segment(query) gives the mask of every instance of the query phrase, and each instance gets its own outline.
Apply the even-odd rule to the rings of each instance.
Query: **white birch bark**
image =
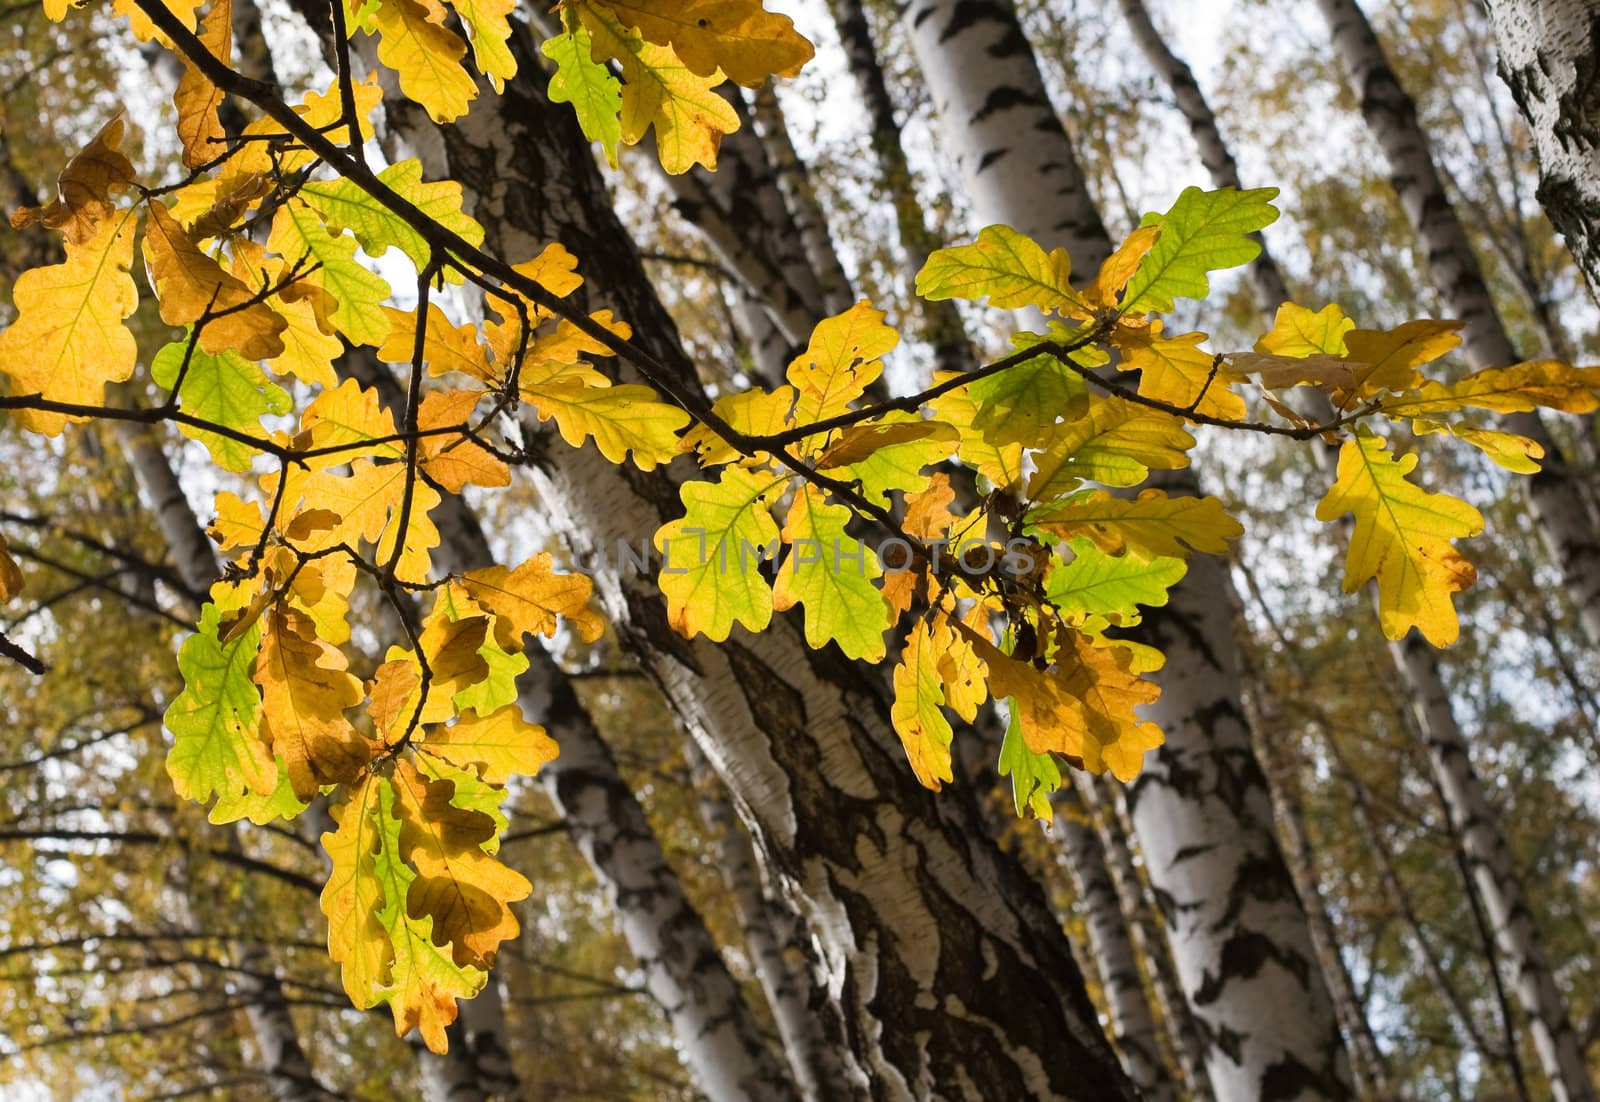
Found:
[[[1249,660],[1248,651],[1241,650],[1246,687],[1245,704],[1255,737],[1255,750],[1264,770],[1285,855],[1298,894],[1307,916],[1312,943],[1348,1047],[1359,1096],[1366,1102],[1384,1102],[1394,1095],[1388,1065],[1372,1032],[1365,1009],[1341,952],[1339,936],[1321,889],[1314,852],[1300,802],[1300,787],[1288,746],[1280,744],[1290,738],[1276,696],[1271,693]]]
[[[1119,787],[1102,776],[1078,787],[1097,812],[1096,823],[1107,864],[1135,949],[1148,968],[1152,990],[1166,1027],[1165,1034],[1182,1075],[1189,1102],[1211,1102],[1215,1097],[1205,1065],[1205,1045],[1197,1029],[1174,965],[1165,929],[1156,918],[1151,893],[1136,864],[1127,829],[1120,813],[1122,794]]]
[[[873,153],[878,163],[878,182],[894,208],[897,228],[909,273],[919,272],[941,242],[928,225],[902,141],[902,132],[861,0],[830,0],[830,6],[845,53],[846,61],[866,111]],[[952,300],[917,299],[922,338],[934,351],[936,370],[962,372],[978,366],[959,311]]]
[[[1447,809],[1460,833],[1501,948],[1517,974],[1516,990],[1528,1016],[1543,1069],[1559,1099],[1589,1100],[1595,1098],[1564,1000],[1544,952],[1506,844],[1475,771],[1433,653],[1415,636],[1391,646],[1412,693],[1412,702]],[[1388,159],[1395,189],[1426,251],[1430,277],[1453,311],[1465,322],[1464,346],[1477,366],[1512,363],[1517,359],[1482,277],[1466,233],[1447,198],[1413,105],[1389,65],[1374,31],[1354,0],[1318,0],[1347,76],[1359,95],[1364,118]],[[1508,416],[1507,426],[1540,441],[1548,450],[1544,470],[1529,482],[1529,501],[1542,537],[1562,572],[1581,623],[1592,640],[1600,640],[1600,549],[1585,501],[1571,480],[1560,453],[1534,413]]]
[[[773,82],[769,81],[754,92],[754,118],[780,191],[787,204],[793,228],[798,234],[808,262],[817,279],[820,302],[828,316],[847,310],[855,301],[850,282],[832,241],[826,216],[818,200],[815,184],[807,167],[794,146],[785,115]]]
[[[843,1026],[810,975],[810,952],[800,917],[765,888],[753,844],[722,786],[692,738],[686,740],[685,752],[696,789],[701,816],[712,836],[713,852],[737,914],[747,950],[781,1038],[788,1062],[801,1096],[809,1102],[824,1102],[849,1095],[851,1088],[845,1065],[836,1047]]]
[[[1390,67],[1375,32],[1355,0],[1318,0],[1347,78],[1357,94],[1364,119],[1388,161],[1393,186],[1425,253],[1430,280],[1452,314],[1465,323],[1462,345],[1477,368],[1515,363],[1518,358],[1486,285],[1468,237],[1446,193],[1412,102]],[[1540,442],[1546,453],[1542,471],[1527,482],[1528,501],[1541,537],[1564,578],[1568,594],[1590,641],[1600,643],[1600,540],[1588,504],[1572,477],[1565,458],[1538,413],[1518,413],[1505,417],[1506,427]]]
[[[1128,791],[1128,806],[1155,888],[1165,907],[1173,953],[1196,1023],[1208,1041],[1207,1071],[1219,1100],[1349,1098],[1349,1072],[1330,998],[1318,971],[1306,924],[1272,829],[1270,802],[1241,708],[1227,569],[1207,556],[1196,556],[1168,606],[1146,615],[1146,639],[1167,653],[1160,701],[1148,711],[1167,736]],[[905,15],[940,115],[941,133],[955,150],[979,222],[1007,222],[1047,246],[1068,246],[1079,278],[1089,277],[1110,246],[1008,0],[963,3],[917,0]],[[1152,480],[1178,493],[1195,493],[1191,477]],[[1063,186],[1063,165],[1071,165],[1073,186]],[[992,104],[1027,105],[990,110]]]
[[[1113,1039],[1129,1077],[1147,1102],[1178,1102],[1181,1094],[1161,1058],[1160,1032],[1147,999],[1139,965],[1092,813],[1076,785],[1070,780],[1055,792],[1052,802],[1068,869],[1084,912],[1090,948],[1108,1008]]]
[[[1591,1102],[1596,1096],[1578,1037],[1571,1024],[1565,1000],[1546,955],[1496,813],[1473,766],[1431,648],[1416,633],[1390,645],[1408,686],[1411,707],[1425,738],[1428,755],[1453,830],[1458,833],[1498,945],[1514,975],[1514,989],[1525,1012],[1542,1067],[1558,1102]]]
[[[1539,158],[1540,184],[1537,195],[1555,227],[1562,233],[1592,287],[1600,287],[1600,99],[1595,94],[1594,77],[1600,65],[1600,0],[1487,0],[1486,5],[1495,33],[1501,72],[1529,126]]]
[[[1077,277],[1091,278],[1112,248],[1072,146],[1051,103],[1031,49],[1021,29],[1011,0],[912,0],[902,16],[940,121],[940,132],[957,165],[972,208],[982,222],[1003,221],[1037,241],[1067,248]]]
[[[1144,0],[1119,0],[1120,7],[1135,41],[1151,66],[1167,86],[1186,121],[1214,188],[1243,188],[1235,160],[1222,135],[1215,116],[1189,66],[1173,52],[1154,23]],[[1262,250],[1250,266],[1253,289],[1260,310],[1270,320],[1279,305],[1292,299],[1283,272],[1267,248],[1264,237],[1259,232],[1251,235]]]
[[[656,681],[725,782],[752,831],[769,874],[806,917],[819,946],[826,988],[844,1015],[852,1090],[887,1098],[1117,1098],[1128,1089],[1094,1017],[1068,949],[1040,891],[1017,862],[989,842],[962,802],[936,799],[917,785],[890,726],[879,688],[853,668],[807,648],[783,617],[759,637],[740,633],[724,645],[682,640],[669,629],[655,582],[614,553],[620,541],[637,549],[659,523],[682,514],[672,479],[610,464],[592,450],[550,444],[533,473],[549,521],[590,569],[624,646]],[[461,180],[492,251],[505,256],[530,255],[557,237],[580,257],[591,305],[602,299],[634,325],[638,341],[692,387],[694,373],[616,215],[568,110],[550,105],[535,81],[518,80],[500,97],[485,96],[461,123],[441,131],[397,98],[388,102],[390,124],[433,158],[429,173]]]

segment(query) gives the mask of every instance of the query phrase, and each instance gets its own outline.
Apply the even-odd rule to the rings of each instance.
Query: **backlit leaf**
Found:
[[[873,550],[847,534],[846,527],[853,514],[845,506],[827,504],[815,487],[805,486],[795,495],[781,536],[791,549],[779,570],[773,592],[775,609],[783,612],[798,603],[804,606],[806,641],[817,650],[833,640],[848,657],[877,663],[886,653],[884,635],[891,623],[889,605],[872,581],[883,573]]]
[[[762,559],[776,557],[780,531],[769,513],[770,501],[787,481],[751,472],[739,466],[725,467],[718,482],[688,482],[679,491],[687,514],[658,528],[653,543],[663,557],[657,581],[667,600],[669,621],[677,631],[689,638],[702,633],[715,642],[726,640],[736,622],[755,632],[765,629],[773,612],[773,590],[759,570]]]
[[[1121,307],[1127,314],[1142,314],[1172,311],[1176,297],[1203,300],[1210,293],[1209,272],[1246,265],[1260,253],[1260,245],[1250,236],[1276,220],[1279,214],[1270,202],[1278,193],[1276,188],[1240,190],[1228,187],[1212,191],[1187,187],[1167,213],[1146,216],[1142,224],[1160,226],[1160,236],[1125,289]]]
[[[1400,640],[1414,626],[1435,646],[1447,646],[1457,638],[1460,625],[1450,596],[1473,585],[1476,579],[1476,569],[1452,547],[1451,540],[1482,532],[1484,520],[1475,508],[1448,495],[1428,493],[1407,480],[1417,463],[1416,455],[1395,456],[1384,439],[1362,429],[1341,447],[1336,480],[1317,508],[1317,519],[1329,522],[1351,513],[1355,520],[1345,566],[1344,590],[1352,593],[1370,579],[1377,578],[1381,624],[1387,637]]]
[[[572,104],[585,136],[591,141],[598,142],[613,169],[618,165],[618,148],[622,140],[621,114],[623,105],[622,85],[609,69],[595,60],[590,32],[578,24],[573,30],[549,38],[541,45],[541,51],[558,66],[550,80],[548,92],[551,102]]]
[[[651,42],[671,46],[691,72],[709,78],[721,70],[731,81],[755,88],[771,76],[795,77],[815,53],[811,43],[796,31],[789,16],[767,12],[759,0],[606,0],[607,6]]]
[[[38,394],[51,401],[83,405],[101,405],[106,384],[129,379],[138,355],[134,335],[123,323],[137,307],[137,290],[131,275],[135,218],[128,210],[102,221],[92,235],[80,243],[68,241],[64,263],[31,269],[18,277],[11,290],[18,317],[0,335],[0,371],[12,377],[12,394]],[[24,409],[13,414],[23,427],[49,436],[58,435],[68,421],[82,421],[84,417]]]
[[[926,621],[920,619],[913,623],[892,676],[893,696],[891,718],[917,779],[926,787],[935,791],[953,779],[950,748],[954,732],[942,709],[946,693],[939,672],[939,654]]]
[[[160,386],[171,389],[178,381],[179,372],[183,373],[179,396],[183,411],[210,422],[257,436],[264,436],[259,419],[265,414],[284,414],[292,408],[289,393],[267,380],[255,362],[235,352],[225,351],[214,355],[199,347],[190,350],[188,340],[165,345],[150,362],[151,378]],[[179,427],[187,435],[204,443],[215,462],[226,469],[238,472],[248,471],[258,450],[243,441],[185,423]]]

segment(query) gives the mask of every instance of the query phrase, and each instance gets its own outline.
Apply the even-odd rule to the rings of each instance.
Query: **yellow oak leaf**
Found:
[[[227,135],[218,111],[226,95],[185,58],[184,69],[173,97],[178,114],[177,130],[183,149],[182,159],[185,166],[192,169],[208,163],[224,152]],[[225,63],[231,63],[233,48],[232,0],[214,0],[196,37],[211,55]]]
[[[487,350],[478,340],[477,328],[469,324],[455,326],[437,305],[429,303],[422,357],[427,364],[430,376],[438,377],[456,371],[485,383],[498,383],[498,375],[488,362]],[[386,306],[382,308],[390,323],[388,335],[378,351],[379,358],[389,363],[404,364],[411,362],[415,350],[417,315],[414,310],[401,310]]]
[[[1129,552],[1144,558],[1166,557],[1187,558],[1192,550],[1221,556],[1228,553],[1227,541],[1243,536],[1243,527],[1227,514],[1221,501],[1213,497],[1169,497],[1162,491],[1148,488],[1135,499],[1119,498],[1103,490],[1074,496],[1030,512],[1025,519],[1030,527],[1065,541],[1084,535],[1105,553],[1118,555]]]
[[[262,117],[249,124],[240,136],[246,140],[240,152],[231,157],[221,170],[222,187],[227,188],[234,178],[252,175],[275,178],[279,173],[292,174],[312,164],[317,158],[311,150],[299,145],[276,145],[276,164],[267,140],[268,136],[283,133],[282,124],[269,117]],[[309,92],[302,104],[292,105],[294,111],[309,125],[318,129],[334,144],[349,145],[350,127],[344,117],[340,86],[336,76],[324,92]],[[365,141],[374,135],[373,113],[384,96],[375,71],[362,78],[353,74],[352,86],[361,137]]]
[[[988,664],[990,692],[997,698],[1009,697],[1026,744],[1033,753],[1060,752],[1094,774],[1110,769],[1119,780],[1131,781],[1140,770],[1145,752],[1164,742],[1159,726],[1138,719],[1134,708],[1152,703],[1160,696],[1159,686],[1136,675],[1129,652],[1121,647],[1098,648],[1080,632],[1066,630],[1049,669],[1044,671],[1005,655],[975,631],[965,631],[976,652]]]
[[[199,250],[169,211],[159,201],[147,203],[148,214],[144,244],[147,270],[159,302],[162,321],[180,327],[201,322],[199,346],[208,353],[236,352],[250,360],[272,359],[284,353],[285,347],[281,336],[287,325],[265,301],[252,301],[255,297],[245,283],[222,269],[216,260]]]
[[[1410,390],[1421,384],[1422,379],[1418,367],[1438,359],[1460,344],[1461,322],[1424,319],[1405,323],[1389,331],[1353,329],[1345,334],[1346,359],[1354,365],[1355,377],[1354,397],[1371,397],[1385,390]]]
[[[681,635],[691,638],[700,633],[717,642],[727,639],[736,621],[754,632],[766,629],[774,608],[771,587],[759,570],[761,562],[776,557],[780,532],[769,511],[771,501],[788,480],[759,474],[738,466],[725,467],[717,482],[686,482],[679,491],[687,514],[658,528],[653,543],[663,556],[657,582],[667,600],[669,622]]]
[[[22,592],[24,585],[24,578],[20,569],[11,554],[3,535],[0,535],[0,602],[12,600]]]
[[[412,0],[380,0],[372,14],[372,22],[380,36],[378,59],[398,74],[401,89],[407,96],[421,104],[435,123],[449,123],[465,114],[479,89],[461,63],[468,49],[457,34],[429,18],[428,9]]]
[[[833,640],[847,657],[878,663],[886,655],[885,633],[891,625],[889,605],[872,581],[883,574],[875,553],[845,530],[853,515],[846,506],[828,504],[819,490],[807,484],[795,493],[781,537],[792,548],[777,574],[773,592],[775,610],[785,611],[800,603],[805,608],[804,630],[808,645],[818,650]]]
[[[1470,587],[1476,581],[1476,568],[1453,548],[1451,540],[1475,535],[1483,530],[1484,520],[1475,508],[1448,495],[1428,493],[1406,479],[1418,464],[1416,454],[1397,456],[1389,451],[1386,439],[1362,429],[1341,448],[1335,482],[1318,506],[1317,519],[1328,522],[1353,513],[1355,520],[1345,563],[1344,592],[1353,592],[1370,579],[1377,578],[1381,628],[1390,639],[1402,639],[1413,626],[1434,646],[1447,646],[1458,638],[1459,622],[1450,595]]]
[[[505,82],[515,76],[518,67],[507,42],[513,33],[508,17],[516,9],[516,0],[449,0],[451,6],[460,18],[470,40],[477,69],[489,78],[497,92],[503,92]]]
[[[1318,312],[1291,302],[1285,302],[1278,307],[1272,329],[1255,343],[1255,352],[1299,359],[1317,356],[1343,357],[1347,354],[1346,337],[1356,326],[1337,305],[1329,304]]]
[[[813,45],[795,30],[790,17],[765,11],[759,0],[606,0],[606,5],[650,42],[671,47],[691,72],[703,77],[712,77],[720,70],[732,81],[750,87],[758,87],[770,76],[794,77],[814,55]]]
[[[320,840],[330,862],[328,879],[320,895],[320,906],[329,923],[328,942],[330,958],[341,967],[341,976],[347,995],[356,1007],[364,1010],[381,1002],[393,951],[379,917],[384,903],[382,886],[374,868],[374,854],[380,843],[380,789],[388,782],[375,774],[364,774],[349,790],[344,801],[329,809],[336,829],[323,834]]]
[[[304,282],[323,291],[328,321],[354,343],[381,346],[388,333],[388,319],[380,307],[391,296],[388,282],[355,260],[357,241],[350,235],[331,236],[316,213],[298,198],[281,204],[273,220],[267,247],[280,256],[290,268],[306,273]]]
[[[1048,447],[1035,457],[1036,468],[1027,485],[1027,498],[1038,503],[1054,500],[1091,481],[1110,486],[1135,486],[1146,478],[1150,469],[1179,469],[1189,466],[1187,452],[1196,442],[1172,416],[1120,399],[1093,397],[1084,415],[1059,426]]]
[[[420,685],[421,669],[412,652],[406,651],[402,657],[390,659],[379,665],[367,687],[369,697],[367,710],[376,730],[386,743],[392,745],[402,737],[409,726],[416,711],[416,691]]]
[[[511,570],[498,565],[471,571],[462,576],[461,583],[473,600],[497,617],[496,634],[502,650],[520,651],[524,635],[555,637],[559,617],[570,622],[584,642],[595,642],[605,631],[605,619],[589,605],[593,592],[593,582],[584,574],[555,572],[552,556],[548,552],[535,555]]]
[[[855,425],[839,430],[831,443],[817,455],[814,465],[819,471],[860,464],[886,449],[913,442],[936,438],[954,443],[959,440],[959,433],[954,427],[940,422],[914,419]]]
[[[653,125],[660,162],[667,173],[682,174],[698,163],[714,171],[722,137],[739,129],[741,120],[731,104],[714,89],[721,78],[695,74],[670,47],[649,42],[606,6],[584,0],[572,3],[591,37],[592,60],[602,63],[615,58],[622,72],[622,141],[636,146]]]
[[[159,31],[152,20],[136,5],[135,0],[113,0],[112,9],[117,15],[127,18],[133,35],[139,42],[157,41],[165,45],[170,45],[165,35]],[[163,5],[178,19],[187,30],[194,30],[196,23],[196,11],[205,0],[162,0]]]
[[[307,456],[305,463],[313,472],[347,464],[358,457],[399,460],[405,457],[404,446],[391,438],[397,433],[393,417],[382,405],[376,388],[364,388],[355,379],[344,379],[337,387],[323,392],[302,413],[300,429],[307,446],[302,450],[324,454]]]
[[[1141,372],[1138,388],[1139,395],[1204,415],[1231,421],[1244,420],[1247,411],[1244,400],[1230,389],[1232,373],[1222,361],[1199,346],[1208,334],[1195,332],[1171,338],[1160,336],[1160,322],[1156,321],[1140,333],[1142,338],[1120,344],[1125,368]]]
[[[772,392],[756,389],[737,391],[718,398],[712,410],[733,429],[754,436],[774,435],[788,427],[796,396],[795,388],[785,385]],[[696,424],[679,439],[680,451],[695,453],[702,467],[716,466],[742,459],[741,453],[705,424]]]
[[[935,472],[924,490],[907,495],[905,514],[901,525],[905,532],[917,538],[930,541],[947,537],[959,519],[948,509],[955,499],[955,491],[950,483],[949,476],[942,472]]]
[[[124,323],[137,307],[137,289],[131,276],[135,219],[131,210],[101,221],[93,234],[79,243],[68,241],[64,263],[31,269],[18,277],[11,291],[18,317],[0,336],[0,371],[11,377],[13,394],[40,394],[45,400],[78,405],[100,405],[106,384],[129,379],[136,363],[137,347],[133,334]],[[58,435],[68,421],[80,422],[86,418],[55,412],[20,409],[13,415],[25,429],[51,436]]]
[[[899,344],[899,334],[884,323],[885,314],[863,299],[848,310],[820,322],[813,331],[807,349],[788,365],[787,378],[799,394],[793,417],[796,424],[804,425],[843,413],[883,372],[882,358]]]
[[[125,122],[120,115],[104,125],[85,148],[72,157],[58,177],[56,198],[41,207],[21,207],[11,213],[10,220],[13,228],[19,230],[37,222],[48,228],[62,230],[69,246],[84,244],[100,236],[101,224],[118,213],[112,199],[135,184],[135,174],[132,164],[119,148],[125,133]]]
[[[509,486],[511,479],[508,465],[462,432],[449,433],[421,437],[419,451],[423,471],[448,491],[458,494],[464,485],[470,484],[487,487]],[[424,432],[471,424],[473,412],[487,392],[475,389],[426,394],[418,411],[418,430]]]
[[[689,414],[660,400],[652,388],[638,384],[603,386],[569,382],[523,386],[523,395],[533,404],[541,420],[554,420],[563,439],[573,447],[581,447],[591,436],[602,455],[615,464],[624,462],[631,453],[632,461],[640,470],[651,470],[674,459],[678,453],[678,431],[690,421]]]
[[[456,807],[450,802],[456,787],[452,781],[425,778],[408,760],[397,760],[393,780],[397,815],[401,823],[399,850],[417,871],[404,902],[409,915],[431,917],[435,939],[452,943],[456,965],[486,968],[493,963],[500,943],[516,936],[520,928],[509,904],[527,897],[532,889],[531,882],[481,849],[496,833],[495,821],[486,814]]]
[[[1096,278],[1083,289],[1080,297],[1091,310],[1116,308],[1118,297],[1141,265],[1145,257],[1155,245],[1161,234],[1161,225],[1148,225],[1134,230],[1102,264]]]
[[[980,413],[979,403],[971,396],[969,387],[961,387],[942,395],[930,403],[934,419],[955,426],[959,433],[958,455],[962,462],[974,468],[997,488],[1010,491],[1019,488],[1024,475],[1022,460],[1024,447],[1020,442],[998,444],[990,440],[987,434],[973,424]],[[952,377],[950,373],[939,373],[933,380],[936,385]]]
[[[1513,433],[1487,429],[1466,422],[1445,423],[1431,419],[1419,418],[1412,421],[1413,430],[1418,436],[1448,431],[1451,435],[1468,443],[1482,451],[1497,465],[1520,474],[1536,474],[1542,469],[1539,462],[1546,454],[1543,445],[1527,437]]]
[[[390,1004],[397,1036],[403,1036],[415,1028],[431,1051],[443,1054],[449,1045],[445,1030],[457,1017],[457,999],[474,997],[488,979],[484,970],[456,963],[456,954],[431,914],[419,913],[409,904],[420,877],[406,864],[407,852],[403,844],[407,828],[400,810],[404,782],[399,776],[379,783],[378,837],[372,873],[382,888],[383,908],[378,917],[392,954],[382,1000]],[[396,767],[411,770],[410,762],[402,762]]]
[[[526,722],[519,706],[513,704],[482,717],[469,709],[452,725],[431,727],[418,748],[420,752],[464,769],[471,769],[486,783],[503,786],[513,775],[532,776],[557,756],[557,745],[540,725]]]
[[[892,676],[893,696],[891,719],[919,782],[933,791],[939,791],[944,783],[953,780],[950,748],[954,732],[942,709],[945,699],[945,686],[940,669],[941,652],[935,645],[933,634],[925,620],[918,619],[911,628]]]
[[[270,727],[272,748],[286,762],[294,792],[302,801],[313,798],[322,784],[350,782],[369,761],[369,747],[343,713],[365,698],[360,680],[349,674],[341,651],[315,636],[312,622],[302,612],[278,607],[268,614],[254,679],[262,690],[264,727]]]
[[[992,225],[981,230],[974,244],[935,250],[916,277],[916,293],[931,300],[958,298],[976,301],[987,297],[991,305],[1004,310],[1031,307],[1064,315],[1090,312],[1070,283],[1071,261],[1064,248],[1047,251],[1023,233],[1004,225]]]
[[[937,664],[947,706],[969,724],[975,721],[978,709],[988,697],[987,665],[978,655],[967,636],[956,629],[948,616],[941,614],[933,618],[930,640],[932,651],[938,655]],[[980,604],[975,605],[968,622],[968,627],[984,622],[989,612]]]
[[[1518,413],[1542,407],[1573,414],[1591,413],[1600,407],[1600,366],[1578,367],[1556,361],[1543,360],[1483,369],[1451,383],[1427,381],[1416,391],[1383,399],[1383,412],[1394,417],[1430,416],[1466,408],[1477,408],[1499,413]]]

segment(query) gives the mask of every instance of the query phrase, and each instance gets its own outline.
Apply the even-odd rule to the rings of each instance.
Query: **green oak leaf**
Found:
[[[540,50],[559,67],[549,83],[549,97],[553,102],[572,104],[585,137],[600,144],[612,168],[618,165],[618,150],[622,140],[621,115],[623,103],[621,83],[607,68],[593,60],[591,34],[578,24],[574,29],[546,40]]]
[[[251,675],[261,641],[261,626],[255,623],[224,644],[219,639],[220,612],[215,605],[206,604],[197,631],[180,648],[178,664],[186,686],[165,712],[164,723],[175,739],[165,765],[179,796],[204,804],[215,794],[226,799],[242,799],[247,792],[269,797],[275,791],[279,777],[278,766],[265,740],[260,737],[261,695]]]
[[[808,486],[795,495],[782,536],[791,549],[778,573],[774,589],[774,605],[780,611],[803,604],[806,640],[816,650],[833,640],[848,657],[878,663],[886,654],[884,635],[891,625],[891,606],[872,581],[883,574],[875,553],[845,532],[852,515],[847,506],[826,504],[818,490]]]
[[[293,404],[289,394],[267,378],[256,363],[228,349],[213,355],[195,346],[178,395],[183,412],[228,428],[260,435],[262,415],[289,413]],[[248,472],[257,449],[244,442],[182,422],[179,427],[184,434],[203,443],[216,463],[233,472]],[[168,344],[158,351],[150,364],[152,377],[157,384],[168,389],[177,384],[189,344],[187,340]]]
[[[1145,215],[1142,225],[1161,225],[1161,235],[1125,289],[1120,307],[1129,315],[1171,311],[1176,297],[1202,300],[1210,293],[1209,272],[1246,265],[1260,253],[1260,245],[1250,236],[1278,219],[1278,212],[1269,201],[1279,193],[1276,188],[1204,190],[1193,186],[1184,190],[1168,213]]]
[[[1169,590],[1186,574],[1187,565],[1182,559],[1167,557],[1145,558],[1135,554],[1112,555],[1103,551],[1088,538],[1078,537],[1068,543],[1074,557],[1068,562],[1055,561],[1046,581],[1045,593],[1057,610],[1069,618],[1099,616],[1126,627],[1140,621],[1139,606],[1160,607],[1167,603]]]

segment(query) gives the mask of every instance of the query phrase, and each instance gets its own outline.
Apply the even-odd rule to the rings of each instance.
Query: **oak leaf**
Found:
[[[1345,562],[1344,591],[1349,593],[1376,577],[1381,627],[1390,639],[1402,639],[1413,626],[1434,646],[1447,646],[1457,638],[1460,624],[1450,596],[1475,583],[1476,569],[1452,547],[1451,540],[1479,534],[1485,521],[1474,507],[1447,495],[1428,493],[1407,480],[1417,464],[1416,455],[1393,455],[1384,439],[1363,429],[1341,447],[1335,483],[1317,507],[1317,518],[1328,523],[1348,513],[1356,517]]]
[[[105,385],[130,378],[137,359],[136,341],[124,322],[136,310],[138,293],[131,275],[135,218],[132,211],[122,211],[99,222],[91,235],[79,242],[67,241],[65,262],[32,269],[19,276],[11,290],[18,317],[0,335],[0,371],[11,377],[13,394],[40,394],[45,400],[78,405],[98,405],[103,401]],[[83,421],[81,416],[20,408],[14,415],[23,427],[48,436],[58,435],[68,421]]]
[[[369,759],[369,746],[343,713],[365,698],[361,682],[347,672],[345,658],[336,648],[317,638],[310,620],[302,612],[277,608],[267,615],[254,679],[262,691],[263,723],[270,728],[273,750],[284,758],[296,796],[306,801],[316,795],[320,785],[352,780]]]

